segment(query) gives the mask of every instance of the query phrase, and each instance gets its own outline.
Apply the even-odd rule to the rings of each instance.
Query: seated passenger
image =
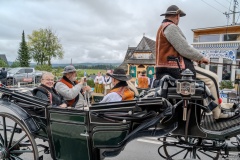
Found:
[[[134,93],[129,87],[126,81],[130,80],[131,78],[131,76],[125,74],[125,73],[124,69],[118,68],[116,68],[113,72],[113,74],[107,73],[108,76],[112,77],[112,82],[114,86],[111,90],[103,99],[100,103],[113,102],[120,101],[133,100],[134,98]]]
[[[89,92],[91,89],[89,86],[85,85],[84,79],[80,79],[82,80],[79,82],[76,80],[77,76],[75,67],[71,65],[64,67],[63,77],[58,81],[60,82],[56,82],[55,87],[56,91],[67,101],[67,105],[71,107],[80,108],[84,107],[86,105],[85,103],[84,94],[86,90],[89,94]]]
[[[47,72],[42,75],[41,84],[41,85],[33,90],[33,95],[44,100],[49,100],[53,107],[60,107],[65,108],[67,107],[67,103],[59,93],[55,90],[53,86],[54,84],[54,75],[51,73]]]

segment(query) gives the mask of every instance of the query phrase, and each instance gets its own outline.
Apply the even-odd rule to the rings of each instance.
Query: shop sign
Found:
[[[233,61],[237,60],[236,59],[236,51],[230,50],[203,50],[205,51],[200,51],[200,53],[209,58],[224,58],[229,59]]]

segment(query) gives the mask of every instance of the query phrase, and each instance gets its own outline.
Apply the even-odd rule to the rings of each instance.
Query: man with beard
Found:
[[[78,108],[84,107],[86,105],[85,102],[83,94],[85,92],[89,92],[91,88],[90,87],[85,85],[84,79],[80,79],[82,80],[79,82],[76,80],[77,76],[76,70],[74,66],[70,65],[65,67],[63,73],[63,77],[55,84],[55,88],[58,93],[63,96],[64,100],[66,100],[68,106]]]

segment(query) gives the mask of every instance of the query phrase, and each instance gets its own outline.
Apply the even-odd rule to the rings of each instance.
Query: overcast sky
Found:
[[[180,19],[179,25],[186,37],[189,43],[193,43],[193,33],[191,29],[226,25],[232,23],[232,17],[230,17],[229,22],[223,12],[228,12],[231,0],[0,0],[0,54],[6,54],[8,61],[15,61],[21,40],[21,36],[23,29],[27,39],[27,35],[31,34],[33,30],[37,30],[41,28],[51,28],[59,38],[65,52],[63,60],[53,59],[51,63],[70,63],[72,57],[73,63],[94,62],[122,62],[126,53],[128,46],[132,47],[136,47],[145,32],[145,36],[155,40],[157,30],[164,17],[158,15],[165,12],[170,5],[175,4],[188,15]],[[240,23],[239,13],[236,17]],[[240,7],[238,6],[238,12]]]

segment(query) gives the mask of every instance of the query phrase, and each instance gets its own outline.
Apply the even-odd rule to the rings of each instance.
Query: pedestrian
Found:
[[[103,94],[104,90],[103,81],[103,77],[101,72],[98,72],[98,73],[94,80],[95,86],[94,91],[95,93],[99,93]]]
[[[138,78],[138,88],[143,89],[147,89],[150,83],[149,79],[146,75],[146,71],[144,69],[141,73],[141,74]]]
[[[104,95],[106,95],[111,89],[112,87],[111,83],[112,85],[112,78],[107,74],[106,74],[103,79],[104,89]],[[110,74],[112,72],[109,70],[106,72]]]

